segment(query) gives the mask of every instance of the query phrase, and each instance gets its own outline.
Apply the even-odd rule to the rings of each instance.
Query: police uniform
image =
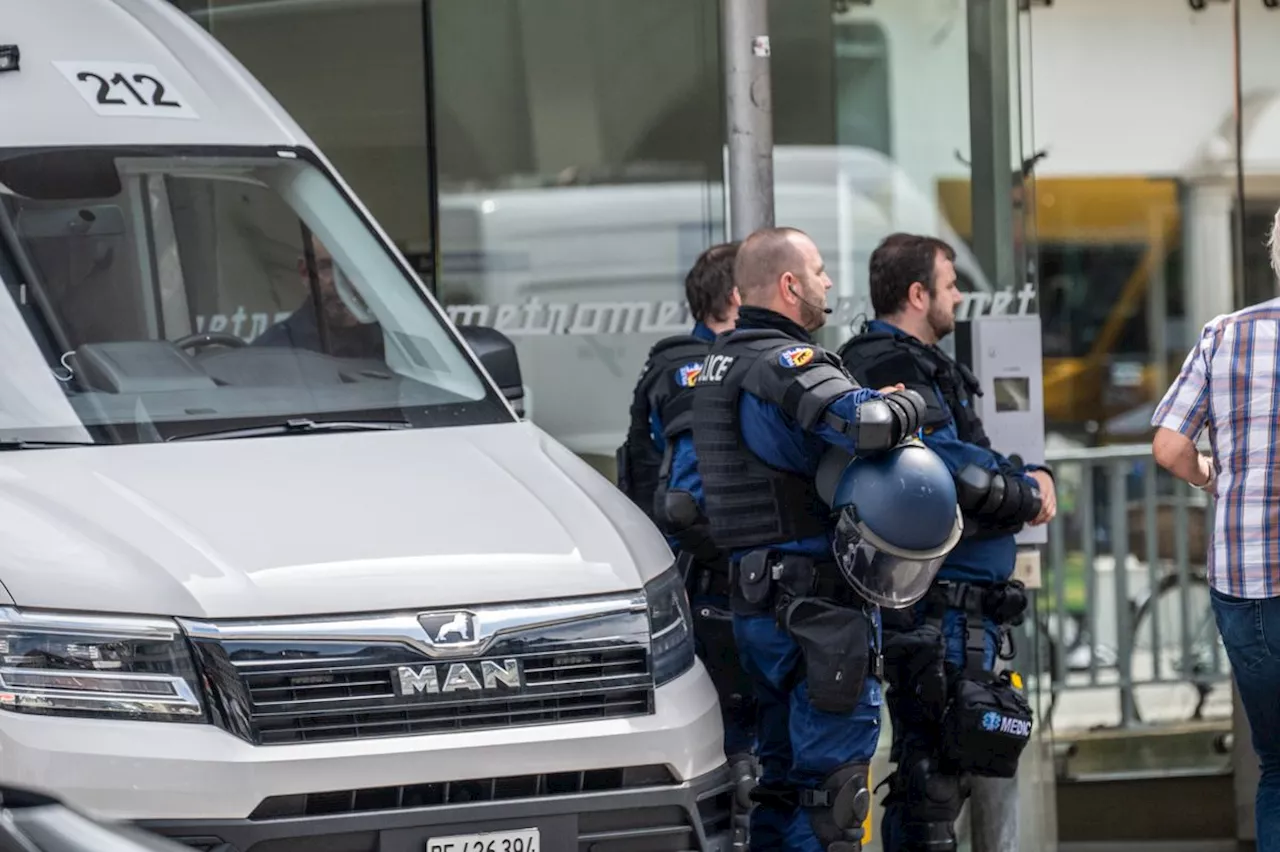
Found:
[[[754,750],[755,704],[749,681],[737,659],[730,623],[727,558],[712,544],[703,509],[702,485],[690,430],[692,418],[692,387],[715,334],[704,323],[697,323],[690,334],[674,336],[658,342],[649,353],[633,397],[627,442],[618,451],[619,487],[646,512],[665,535],[685,574],[695,621],[694,628],[696,649],[717,689],[724,727],[726,754],[731,758],[747,756]]]
[[[758,752],[762,778],[752,797],[757,804],[751,816],[752,849],[853,850],[860,848],[861,824],[869,807],[868,770],[879,736],[880,704],[878,611],[841,578],[832,553],[833,513],[818,495],[814,479],[825,450],[832,444],[856,455],[888,450],[916,428],[924,403],[907,395],[881,396],[852,382],[834,355],[818,347],[803,328],[780,314],[757,307],[742,307],[735,330],[717,337],[700,371],[693,394],[693,435],[711,532],[717,546],[730,553],[734,631],[740,658],[753,680],[758,703]]]
[[[962,539],[946,559],[931,590],[917,606],[887,618],[884,627],[888,700],[894,736],[890,759],[897,765],[886,796],[882,835],[885,852],[956,849],[954,822],[967,796],[970,776],[1012,777],[1020,754],[1030,736],[1031,711],[1012,676],[992,674],[1005,632],[1020,620],[1027,601],[1020,583],[1010,581],[1016,558],[1015,534],[1041,510],[1037,483],[1026,475],[1035,467],[1015,464],[993,449],[973,404],[981,389],[974,374],[941,351],[881,320],[873,320],[838,351],[845,366],[858,381],[875,386],[900,383],[921,393],[926,402],[922,440],[943,459],[955,478],[965,526]]]
[[[673,463],[679,443],[671,439],[688,430],[692,415],[690,390],[715,334],[704,323],[697,323],[690,334],[668,337],[655,344],[648,354],[633,393],[627,438],[616,454],[618,487],[661,529],[667,526],[665,505],[656,506],[660,480]],[[678,537],[663,529],[674,550],[679,546]]]

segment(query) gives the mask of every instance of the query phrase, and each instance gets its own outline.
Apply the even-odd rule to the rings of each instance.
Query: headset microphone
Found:
[[[833,309],[829,307],[820,307],[807,300],[794,290],[794,286],[789,285],[788,289],[799,301],[812,308],[820,310],[825,314],[829,315],[833,313]]]

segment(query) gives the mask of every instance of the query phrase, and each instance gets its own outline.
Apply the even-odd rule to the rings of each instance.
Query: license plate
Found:
[[[425,852],[540,852],[539,828],[530,828],[517,830],[428,838]]]

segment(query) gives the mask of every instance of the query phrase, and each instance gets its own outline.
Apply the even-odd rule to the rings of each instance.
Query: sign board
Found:
[[[978,399],[979,413],[994,449],[1008,457],[1017,457],[1026,463],[1044,463],[1045,455],[1043,382],[1041,348],[1041,321],[1038,315],[1016,316],[980,316],[973,320],[971,329],[972,369],[979,379],[984,394]],[[1041,545],[1047,543],[1047,525],[1025,527],[1016,539],[1020,545]]]

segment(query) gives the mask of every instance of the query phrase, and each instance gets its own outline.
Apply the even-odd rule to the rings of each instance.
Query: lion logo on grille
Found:
[[[421,614],[418,619],[432,645],[444,647],[466,645],[476,641],[475,614],[465,611]]]

